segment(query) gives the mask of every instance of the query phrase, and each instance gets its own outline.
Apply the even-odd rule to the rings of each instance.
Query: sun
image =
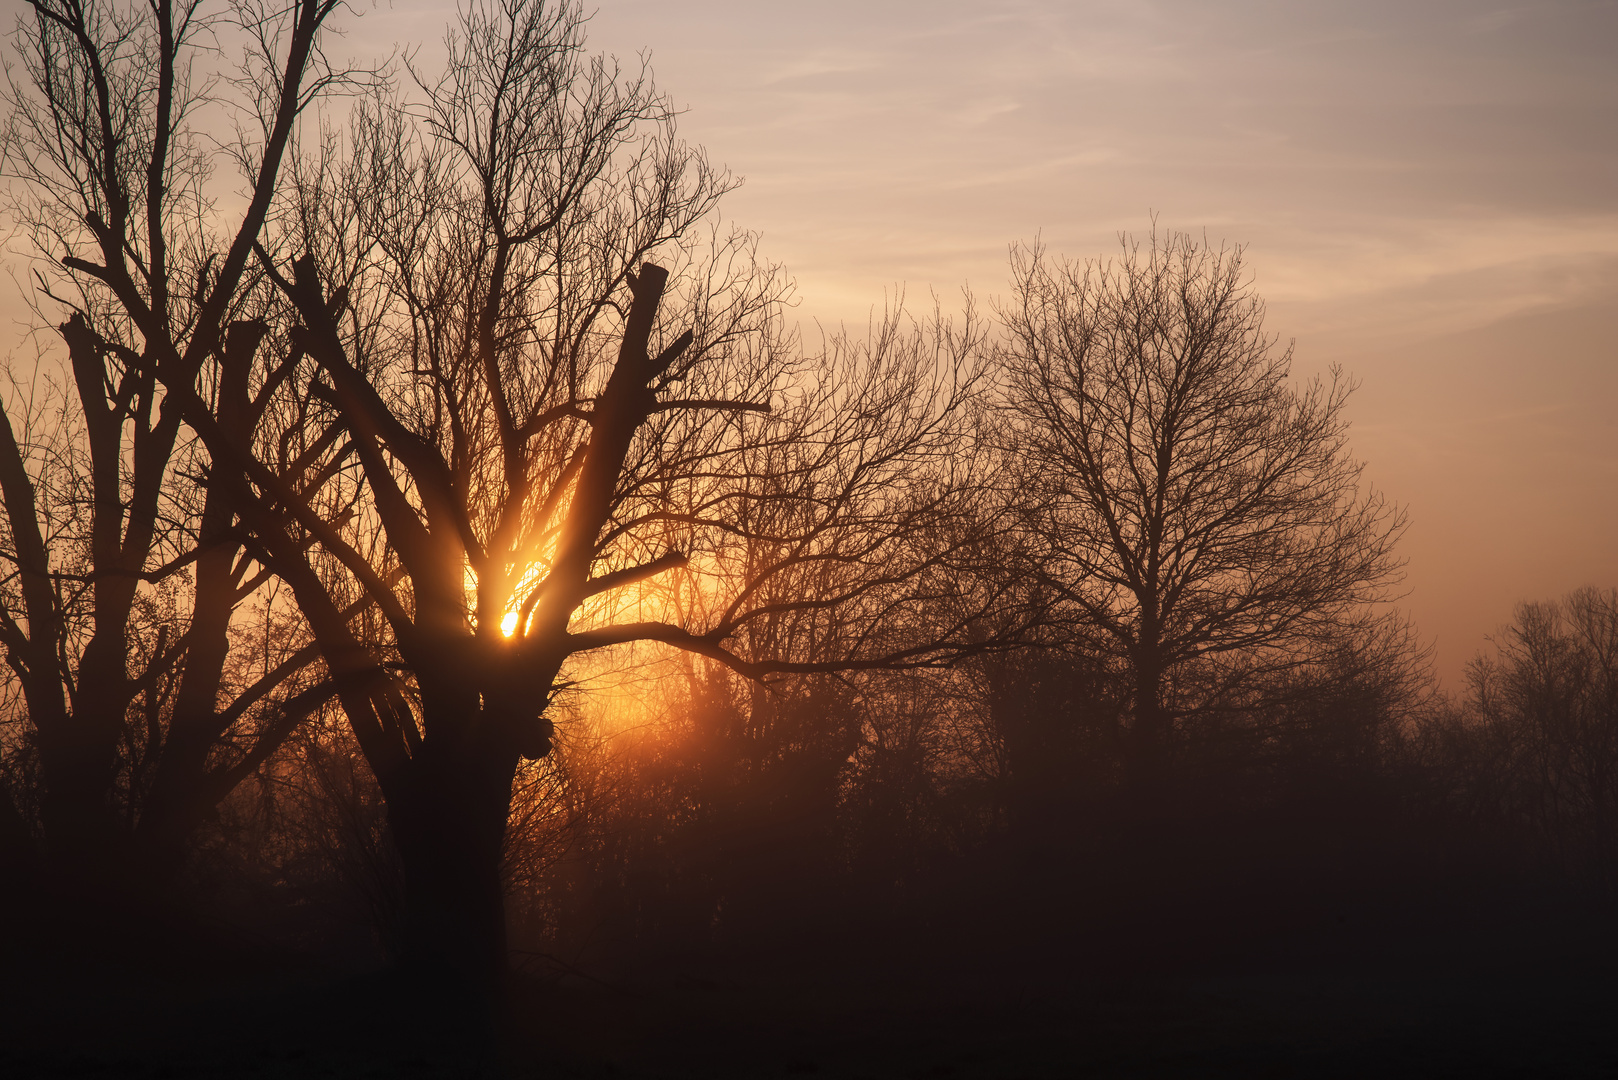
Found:
[[[508,611],[502,618],[500,627],[502,635],[509,638],[516,632],[519,616],[518,611]]]

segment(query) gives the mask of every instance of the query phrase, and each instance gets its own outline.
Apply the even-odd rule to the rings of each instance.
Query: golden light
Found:
[[[502,617],[501,624],[501,634],[506,637],[511,637],[516,632],[519,616],[518,611],[509,611]]]

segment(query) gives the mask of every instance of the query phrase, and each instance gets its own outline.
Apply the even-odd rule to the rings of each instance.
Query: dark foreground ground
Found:
[[[1618,1077],[1618,982],[1608,972],[1578,965],[1462,973],[1398,968],[1092,977],[1044,971],[1013,978],[942,974],[738,979],[678,975],[609,984],[574,978],[529,980],[518,987],[503,1017],[492,1023],[453,1015],[432,996],[383,973],[337,978],[285,972],[246,979],[7,971],[0,1077],[905,1077]]]
[[[1322,889],[1283,897],[1271,886],[1244,894],[1205,885],[1194,895],[1166,880],[1086,908],[1077,889],[1003,889],[955,907],[898,907],[878,922],[868,905],[844,920],[770,918],[718,945],[622,953],[614,967],[598,957],[587,972],[532,954],[500,1008],[478,1010],[443,988],[350,962],[344,974],[331,947],[297,952],[248,943],[240,930],[206,934],[188,921],[166,943],[151,919],[137,918],[92,934],[58,910],[51,942],[37,931],[54,917],[39,906],[0,921],[0,1079],[252,1077],[727,1078],[1334,1077],[1618,1077],[1618,912],[1609,900],[1575,903],[1553,890],[1485,888],[1469,882],[1446,891]]]

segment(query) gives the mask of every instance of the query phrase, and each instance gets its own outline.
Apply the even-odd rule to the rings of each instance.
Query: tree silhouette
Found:
[[[417,79],[417,106],[378,93],[360,104],[346,138],[329,137],[295,169],[258,259],[278,291],[256,381],[285,426],[251,440],[182,373],[166,389],[206,445],[265,561],[291,587],[386,801],[409,892],[409,939],[417,960],[489,986],[506,963],[499,863],[517,762],[550,752],[547,705],[576,655],[644,640],[703,654],[747,675],[935,664],[1010,637],[978,619],[997,599],[970,576],[977,542],[989,527],[970,475],[971,403],[982,379],[969,363],[972,341],[944,329],[869,359],[803,360],[782,331],[780,274],[756,260],[752,237],[701,226],[732,182],[676,137],[670,108],[648,79],[583,54],[581,9],[515,2],[463,10],[442,80]],[[785,654],[761,627],[796,615],[856,624],[839,649],[812,658]],[[642,583],[672,572],[691,576],[701,607],[671,608]],[[376,605],[380,637],[369,641],[345,614],[360,602]],[[679,333],[662,312],[668,295],[690,321]]]
[[[275,750],[292,726],[330,693],[305,676],[318,656],[268,599],[269,577],[237,526],[236,515],[156,376],[205,385],[229,423],[252,432],[269,402],[249,399],[244,373],[265,329],[245,308],[253,242],[265,222],[299,107],[335,75],[320,65],[315,39],[333,4],[299,3],[278,13],[241,8],[247,72],[281,71],[255,100],[260,135],[211,153],[189,120],[209,94],[192,65],[220,24],[194,4],[159,3],[139,8],[73,0],[36,0],[17,30],[22,76],[8,80],[4,155],[13,219],[48,265],[40,277],[42,302],[69,314],[59,330],[71,389],[57,390],[39,376],[15,417],[0,412],[0,490],[4,494],[6,585],[0,591],[0,635],[24,696],[40,787],[32,796],[51,862],[104,893],[128,871],[160,883],[179,867],[188,837],[231,788]],[[209,209],[208,174],[218,158],[235,158],[253,178],[247,205],[233,228]],[[257,609],[255,646],[242,609],[250,597]],[[15,837],[29,831],[12,813]]]
[[[1586,879],[1607,897],[1618,891],[1618,591],[1582,588],[1556,601],[1519,604],[1514,622],[1495,637],[1492,652],[1481,654],[1468,666],[1468,693],[1449,738],[1460,742],[1469,761],[1452,769],[1466,780],[1460,795],[1507,834],[1527,839],[1542,860],[1560,872]]]
[[[1361,467],[1347,454],[1344,409],[1351,386],[1334,371],[1329,381],[1289,388],[1290,349],[1278,353],[1262,330],[1263,306],[1243,276],[1241,250],[1212,250],[1185,235],[1153,236],[1144,244],[1126,239],[1120,259],[1102,263],[1055,263],[1037,246],[1013,254],[1013,296],[1001,312],[1010,336],[1000,355],[1005,397],[1005,431],[1038,553],[1039,574],[1069,614],[1067,633],[1128,666],[1133,703],[1130,761],[1141,778],[1161,774],[1177,717],[1262,676],[1306,661],[1308,642],[1321,640],[1369,601],[1383,598],[1399,572],[1393,550],[1404,516],[1360,484]]]

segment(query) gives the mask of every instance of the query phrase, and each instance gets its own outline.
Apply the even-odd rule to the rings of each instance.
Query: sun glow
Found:
[[[502,617],[501,624],[501,634],[508,638],[514,635],[517,628],[519,616],[519,612],[515,611],[509,611]]]

